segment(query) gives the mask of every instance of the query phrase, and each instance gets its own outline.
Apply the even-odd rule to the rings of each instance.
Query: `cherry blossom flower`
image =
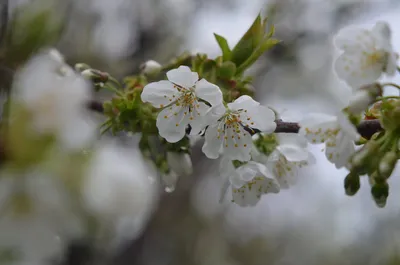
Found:
[[[77,149],[84,148],[94,137],[96,133],[96,124],[90,118],[86,110],[86,103],[91,97],[91,88],[89,83],[82,77],[74,72],[69,66],[64,63],[63,56],[53,49],[52,50],[38,54],[28,61],[16,74],[15,80],[13,84],[13,97],[14,101],[20,104],[31,114],[32,120],[32,128],[35,133],[50,135],[55,135],[62,146],[68,149]]]
[[[304,135],[310,143],[314,144],[325,143],[326,147],[325,150],[326,156],[330,162],[334,163],[337,169],[347,166],[349,161],[350,156],[354,153],[355,149],[354,145],[354,141],[358,140],[360,137],[355,127],[341,111],[337,116],[335,116],[319,113],[314,113],[307,116],[300,122],[301,128],[298,134]]]
[[[278,145],[268,158],[267,165],[275,175],[277,180],[279,184],[282,189],[286,189],[295,184],[297,180],[298,170],[303,167],[315,163],[315,158],[311,152],[307,150],[307,141],[305,137],[301,135],[292,133],[276,133]]]
[[[224,175],[228,178],[232,191],[232,201],[243,207],[248,206],[255,206],[263,194],[274,193],[278,193],[280,189],[279,185],[275,178],[274,174],[264,165],[253,161],[250,161],[243,165],[235,169],[230,159],[223,158],[221,162],[221,167],[225,171]],[[225,195],[225,190],[223,190],[221,194]]]
[[[339,78],[344,80],[349,85],[355,89],[375,81],[381,77],[382,73],[385,73],[389,76],[394,76],[396,69],[396,62],[397,56],[393,51],[391,43],[391,31],[387,22],[377,22],[371,30],[354,28],[346,28],[340,31],[335,38],[335,46],[344,52],[336,59],[334,68]]]
[[[158,115],[156,123],[160,135],[168,141],[172,143],[177,142],[183,138],[185,134],[185,130],[188,124],[190,125],[192,134],[197,134],[206,126],[204,118],[210,107],[222,104],[222,93],[218,87],[204,79],[199,80],[199,76],[196,72],[192,72],[188,66],[181,66],[178,68],[167,72],[167,80],[151,83],[145,86],[141,95],[142,102],[148,102],[157,108],[163,108]]]
[[[274,131],[276,127],[274,112],[268,108],[261,105],[250,97],[246,95],[240,97],[233,102],[227,104],[227,108],[216,122],[212,123],[207,129],[205,135],[205,142],[202,149],[205,154],[208,158],[215,159],[219,157],[222,153],[228,158],[232,160],[246,161],[250,160],[251,156],[250,154],[252,147],[252,138],[249,132],[244,128],[246,127],[250,130],[254,128],[266,133],[270,133]]]

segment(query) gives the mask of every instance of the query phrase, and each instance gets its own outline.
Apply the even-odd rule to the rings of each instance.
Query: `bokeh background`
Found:
[[[60,0],[66,6],[59,15],[67,15],[68,29],[57,47],[65,55],[70,63],[84,62],[120,77],[137,72],[144,61],[152,59],[164,63],[184,51],[208,53],[210,57],[219,55],[219,48],[213,37],[214,32],[226,37],[232,47],[250,25],[259,12],[270,16],[270,22],[276,26],[276,36],[284,42],[266,54],[248,73],[255,75],[256,99],[283,112],[283,120],[296,121],[304,114],[317,111],[331,113],[344,104],[349,94],[346,85],[336,79],[332,71],[332,63],[337,53],[332,44],[332,37],[342,27],[351,24],[370,27],[378,20],[386,20],[392,29],[394,47],[398,51],[400,47],[400,0],[394,0],[78,0],[74,1]],[[317,159],[317,164],[300,172],[297,186],[278,194],[266,195],[256,207],[242,208],[231,203],[228,194],[223,202],[219,202],[222,181],[218,175],[218,161],[207,160],[201,152],[199,143],[192,156],[195,174],[179,180],[176,190],[172,193],[162,192],[148,224],[139,223],[134,238],[117,253],[114,264],[161,265],[255,265],[400,264],[400,177],[397,169],[390,181],[390,195],[385,209],[377,208],[371,198],[368,185],[362,185],[360,192],[354,197],[346,197],[342,184],[347,170],[338,170],[326,160],[320,146],[310,146]],[[76,248],[71,251],[69,261],[71,265],[85,264],[85,249]],[[9,0],[7,8],[10,15],[14,8],[28,0]],[[130,137],[122,136],[128,143]]]

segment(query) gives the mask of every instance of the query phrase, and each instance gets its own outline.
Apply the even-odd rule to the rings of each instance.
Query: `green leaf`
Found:
[[[215,38],[218,44],[221,49],[223,57],[223,60],[226,61],[230,60],[231,56],[231,52],[232,53],[227,41],[224,37],[219,35],[215,33],[214,34]]]
[[[267,39],[262,42],[261,44],[251,55],[245,62],[243,62],[237,70],[237,74],[241,74],[242,73],[253,64],[254,64],[255,60],[256,62],[262,54],[273,47],[281,41],[278,41],[280,40],[267,38]]]
[[[261,20],[261,16],[258,15],[254,22],[232,50],[232,54],[231,61],[235,63],[238,67],[243,63],[252,55],[254,51],[258,46],[263,37],[264,33],[263,25]]]

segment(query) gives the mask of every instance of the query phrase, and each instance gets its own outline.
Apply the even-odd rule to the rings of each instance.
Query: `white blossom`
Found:
[[[385,73],[389,76],[394,76],[396,69],[396,62],[397,56],[393,51],[391,41],[391,31],[387,22],[377,22],[371,30],[355,28],[345,28],[340,31],[335,38],[335,45],[344,52],[339,56],[335,62],[335,70],[338,76],[355,89],[375,81],[381,77],[382,73]]]
[[[219,119],[208,127],[205,134],[205,142],[202,149],[205,154],[208,158],[215,159],[221,154],[232,160],[247,161],[251,158],[250,154],[252,147],[252,137],[245,127],[249,130],[256,129],[266,133],[270,133],[274,131],[276,127],[274,112],[268,108],[261,105],[250,97],[245,95],[240,97],[233,102],[227,104],[227,107]]]
[[[172,143],[177,142],[184,137],[186,128],[189,123],[192,134],[198,134],[206,125],[204,119],[206,114],[210,107],[209,105],[214,106],[222,104],[222,93],[218,87],[204,79],[199,80],[199,76],[196,72],[192,72],[188,66],[181,66],[178,68],[167,72],[168,81],[164,80],[157,82],[151,83],[145,86],[141,95],[142,101],[151,103],[154,107],[163,108],[158,115],[156,123],[160,135],[168,141]],[[207,101],[208,105],[202,101]]]
[[[25,66],[17,72],[13,85],[14,101],[21,104],[30,113],[32,121],[32,128],[36,133],[50,135],[55,135],[63,147],[70,149],[75,149],[82,148],[90,142],[96,133],[96,125],[90,118],[86,112],[86,106],[87,102],[91,97],[91,89],[89,84],[79,75],[75,74],[73,70],[62,61],[62,56],[54,50],[50,50],[50,52],[42,53],[35,56],[27,62]]]
[[[347,166],[349,161],[350,156],[354,153],[355,149],[354,145],[354,141],[358,140],[360,137],[355,127],[341,111],[337,116],[335,116],[319,113],[314,113],[307,116],[300,122],[301,128],[299,133],[307,138],[309,142],[314,144],[323,143],[326,145],[325,152],[329,161],[335,164],[336,168],[341,168]]]
[[[51,260],[60,260],[67,243],[63,241],[57,236],[57,228],[44,217],[39,215],[23,216],[14,216],[2,214],[2,218],[0,218],[0,255],[10,255],[11,262],[6,264],[14,265],[15,264],[38,264],[46,264]]]
[[[144,213],[149,208],[153,198],[153,186],[147,165],[140,156],[137,150],[128,150],[111,143],[104,143],[96,150],[87,170],[82,189],[83,196],[85,205],[88,210],[101,218],[110,219],[127,216],[138,216]]]
[[[11,250],[16,262],[11,264],[23,264],[26,260],[27,264],[42,264],[49,259],[61,258],[66,243],[72,239],[81,238],[83,234],[83,224],[71,207],[71,201],[62,183],[54,176],[45,174],[37,169],[32,168],[27,174],[17,175],[11,175],[3,174],[0,180],[0,207],[1,211],[0,222],[0,262],[2,254],[7,256],[7,253],[3,253]]]
[[[280,189],[279,185],[275,178],[274,174],[264,165],[253,161],[250,161],[243,165],[235,169],[229,159],[225,158],[220,162],[225,172],[224,174],[229,177],[229,181],[232,191],[232,201],[243,207],[248,206],[255,206],[263,194],[274,193],[278,193]]]
[[[311,152],[307,150],[307,141],[305,137],[301,135],[293,133],[276,133],[278,145],[274,151],[269,155],[267,165],[275,175],[277,180],[279,184],[282,189],[286,189],[295,184],[297,180],[298,169],[311,164],[315,164],[315,158]]]
[[[182,176],[188,176],[192,174],[193,173],[193,169],[192,162],[190,155],[187,153],[167,152],[166,158],[169,166],[177,175]]]

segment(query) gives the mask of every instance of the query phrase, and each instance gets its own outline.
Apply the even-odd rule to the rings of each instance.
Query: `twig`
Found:
[[[365,120],[360,123],[357,127],[359,134],[366,139],[370,139],[373,134],[377,132],[382,131],[383,129],[378,118],[373,120]],[[277,125],[275,133],[298,133],[300,129],[300,125],[295,122],[287,122],[280,120],[275,121]],[[102,102],[90,101],[88,104],[89,109],[101,113],[104,111]],[[260,132],[259,130],[255,129],[251,129],[247,128],[246,130],[253,135]],[[190,127],[187,131],[187,133],[190,133]]]

